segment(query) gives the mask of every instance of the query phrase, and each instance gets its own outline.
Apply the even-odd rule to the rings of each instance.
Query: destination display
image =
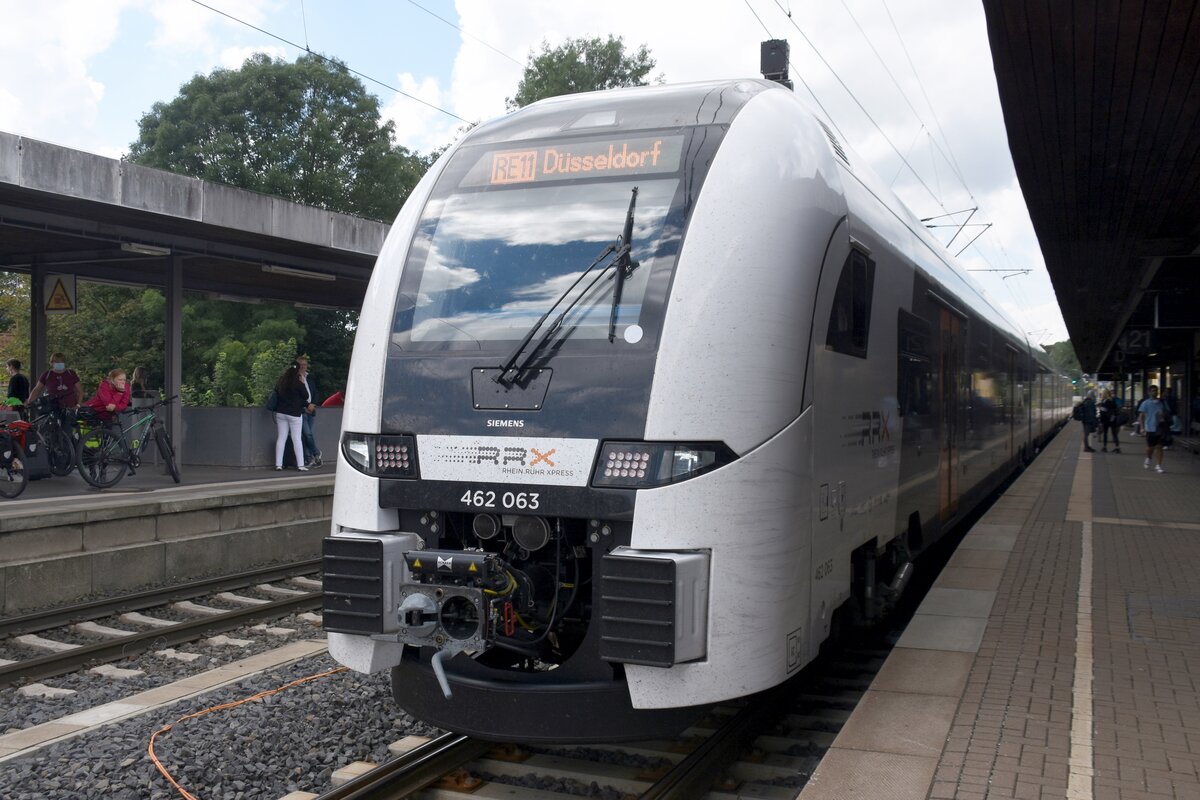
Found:
[[[462,186],[527,184],[583,177],[597,177],[670,173],[679,169],[684,141],[683,135],[675,135],[564,142],[517,150],[508,149],[484,151],[462,181]]]

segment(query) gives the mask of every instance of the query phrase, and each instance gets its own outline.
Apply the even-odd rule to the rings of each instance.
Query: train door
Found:
[[[939,489],[939,516],[943,522],[956,515],[961,494],[960,479],[961,438],[964,434],[962,386],[963,334],[963,320],[951,310],[941,307],[939,314],[940,347],[939,364],[939,391],[940,419],[938,481]]]

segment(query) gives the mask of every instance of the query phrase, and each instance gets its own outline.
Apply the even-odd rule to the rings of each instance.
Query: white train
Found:
[[[743,80],[609,91],[546,100],[472,130],[428,172],[397,218],[374,270],[355,342],[336,478],[332,535],[325,541],[325,624],[333,657],[360,672],[391,669],[395,698],[405,710],[439,727],[494,738],[597,741],[650,736],[681,728],[706,704],[752,693],[784,681],[814,657],[838,615],[878,614],[907,578],[911,558],[1016,470],[1069,414],[1071,389],[895,197],[789,90],[768,81]]]

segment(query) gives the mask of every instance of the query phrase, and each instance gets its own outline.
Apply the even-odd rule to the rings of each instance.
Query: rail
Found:
[[[496,745],[489,742],[454,733],[446,733],[350,781],[319,796],[316,800],[392,800],[407,797],[435,782],[457,769],[483,755]]]

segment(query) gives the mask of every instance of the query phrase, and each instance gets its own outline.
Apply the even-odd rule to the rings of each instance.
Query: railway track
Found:
[[[272,583],[313,574],[320,568],[318,559],[248,571],[234,575],[24,615],[0,621],[0,643],[31,649],[55,649],[45,655],[0,664],[0,687],[62,675],[96,663],[128,657],[153,648],[159,649],[194,640],[204,635],[235,629],[242,626],[321,607],[320,585],[303,590],[272,587]],[[143,615],[141,611],[171,606],[195,617],[181,620],[170,620]],[[80,629],[83,624],[116,615],[131,627],[142,627],[146,630],[117,630],[98,625]],[[232,593],[251,586],[279,599],[248,598]],[[231,608],[200,607],[190,601],[213,596]],[[68,638],[99,638],[85,644],[55,640],[55,630],[69,630]]]
[[[799,792],[886,657],[886,648],[845,650],[834,659],[817,663],[792,681],[732,706],[716,706],[704,721],[672,740],[569,747],[500,745],[450,733],[411,748],[393,760],[319,796],[319,800],[387,800],[410,797],[426,800],[463,800],[467,798],[552,800],[581,795],[634,800],[728,800],[751,797],[767,800],[790,800]]]

